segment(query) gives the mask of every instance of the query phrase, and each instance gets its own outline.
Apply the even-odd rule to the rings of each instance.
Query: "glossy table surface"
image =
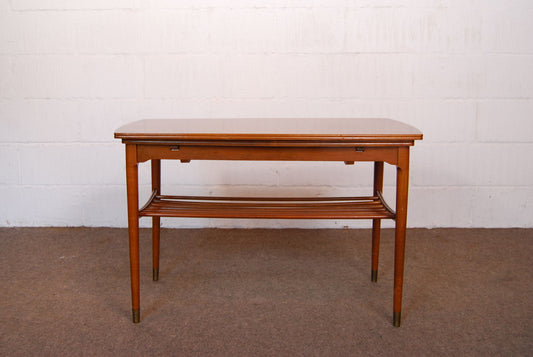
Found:
[[[323,140],[360,141],[410,141],[422,139],[422,133],[417,129],[404,123],[390,119],[374,118],[293,118],[289,119],[279,118],[241,118],[239,119],[144,119],[124,125],[115,131],[115,138],[127,139],[164,140],[308,140],[319,141]]]

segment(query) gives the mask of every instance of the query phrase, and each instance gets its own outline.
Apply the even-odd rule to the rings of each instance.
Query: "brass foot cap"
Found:
[[[158,268],[154,268],[153,271],[153,281],[158,281],[159,279],[159,270]]]
[[[372,270],[371,273],[371,281],[373,282],[377,282],[378,272],[377,270]]]
[[[401,312],[393,312],[393,323],[394,327],[400,327],[401,321]]]
[[[140,309],[132,309],[133,324],[134,323],[139,323],[140,321]]]

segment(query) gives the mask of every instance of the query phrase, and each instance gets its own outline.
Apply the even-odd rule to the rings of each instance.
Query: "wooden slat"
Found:
[[[270,201],[274,202],[285,201],[293,201],[297,202],[306,201],[328,201],[332,202],[339,201],[368,200],[374,200],[378,199],[378,196],[370,196],[348,197],[244,197],[222,196],[180,196],[162,195],[157,196],[159,199],[190,200],[198,200],[221,201],[234,201],[232,200],[252,202],[257,201]]]
[[[140,212],[140,216],[165,217],[229,218],[247,218],[304,219],[348,219],[393,218],[396,216],[386,208],[379,197],[347,197],[291,198],[287,197],[275,198],[260,197],[256,198],[251,198],[191,196],[153,196],[150,202],[146,204]]]

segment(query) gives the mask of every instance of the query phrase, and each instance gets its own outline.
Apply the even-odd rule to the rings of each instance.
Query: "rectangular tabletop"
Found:
[[[308,141],[379,142],[390,142],[411,143],[415,140],[422,139],[422,133],[417,129],[409,125],[391,119],[373,118],[369,119],[359,118],[293,118],[289,119],[277,118],[257,118],[243,119],[147,119],[134,122],[123,126],[115,131],[115,138],[120,138],[125,141],[132,140],[215,140]]]

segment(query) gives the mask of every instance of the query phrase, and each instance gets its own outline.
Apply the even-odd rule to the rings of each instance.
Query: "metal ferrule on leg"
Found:
[[[133,323],[139,323],[140,321],[140,309],[132,309],[132,313]]]
[[[401,312],[393,312],[393,326],[396,327],[400,327],[401,323]]]

